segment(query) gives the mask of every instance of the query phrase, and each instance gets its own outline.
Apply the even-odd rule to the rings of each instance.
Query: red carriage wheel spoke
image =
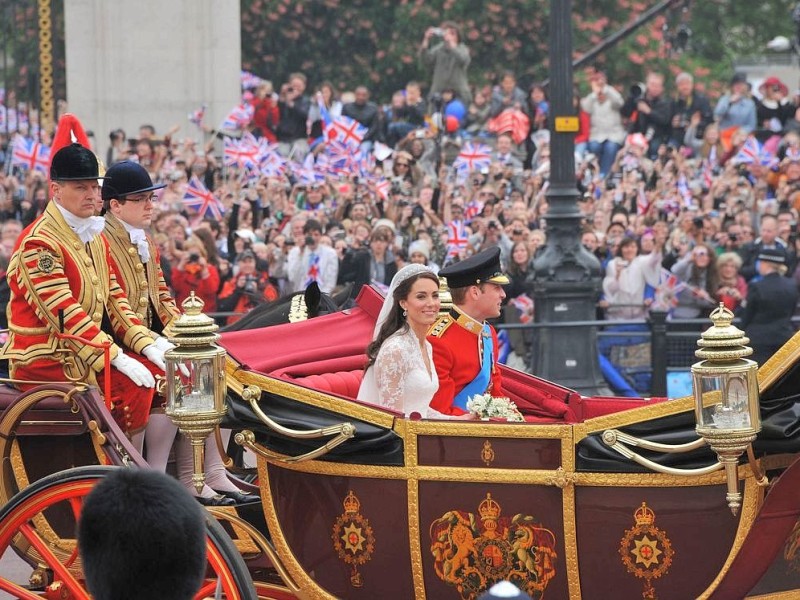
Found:
[[[20,525],[18,530],[31,544],[39,553],[50,568],[54,571],[56,578],[64,583],[76,599],[90,599],[84,588],[73,576],[64,564],[51,551],[31,526],[30,524],[26,523]]]
[[[0,590],[12,595],[16,600],[41,600],[41,596],[33,593],[17,584],[4,579],[0,578]]]

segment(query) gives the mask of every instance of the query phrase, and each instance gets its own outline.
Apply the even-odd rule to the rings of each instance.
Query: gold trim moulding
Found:
[[[227,383],[237,394],[241,394],[246,385],[258,385],[264,392],[273,393],[319,408],[344,416],[350,417],[389,429],[394,426],[395,416],[387,413],[377,408],[368,407],[346,399],[307,388],[291,382],[277,379],[252,371],[246,371],[239,369],[232,370],[229,363],[226,367],[227,375]],[[237,381],[239,385],[232,385],[231,379]]]
[[[528,439],[535,438],[550,440],[559,439],[568,439],[572,442],[572,434],[573,424],[554,424],[550,425],[497,423],[454,421],[407,421],[407,431],[418,436],[471,437],[479,437],[491,439],[496,438]]]
[[[405,467],[339,463],[313,460],[300,463],[286,463],[284,456],[268,451],[268,456],[262,455],[265,460],[281,468],[311,474],[345,477],[401,480],[444,481],[507,484],[531,484],[555,487],[562,479],[566,486],[573,485],[588,487],[683,487],[721,485],[725,483],[725,475],[722,471],[696,476],[680,476],[655,473],[579,473],[561,468],[550,470],[426,466]],[[741,476],[751,472],[745,464]]]
[[[574,440],[576,444],[583,439],[591,434],[598,433],[608,429],[613,429],[658,418],[686,412],[694,412],[694,399],[690,396],[668,400],[654,404],[626,410],[589,419],[581,423],[574,424]]]

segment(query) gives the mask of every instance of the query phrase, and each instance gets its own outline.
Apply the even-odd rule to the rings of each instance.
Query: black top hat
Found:
[[[50,181],[66,181],[100,179],[106,179],[99,176],[99,165],[96,157],[91,150],[77,143],[73,143],[60,149],[52,158],[50,168]]]
[[[782,265],[786,264],[786,254],[784,250],[780,248],[766,248],[761,250],[758,256],[758,260]]]
[[[122,199],[130,195],[146,192],[166,187],[166,184],[154,184],[145,168],[137,163],[130,161],[122,161],[109,168],[105,175],[112,180],[103,184],[102,189],[102,199],[106,201],[113,199]]]
[[[500,247],[493,247],[480,252],[464,260],[440,270],[439,275],[446,278],[450,288],[466,287],[483,283],[493,283],[503,285],[510,283],[508,277],[502,273],[500,262]]]

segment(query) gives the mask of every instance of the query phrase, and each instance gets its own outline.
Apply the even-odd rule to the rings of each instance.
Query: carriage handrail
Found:
[[[648,459],[633,451],[621,442],[625,442],[651,450],[658,450],[668,453],[678,453],[685,452],[699,448],[707,444],[703,438],[684,444],[670,446],[633,437],[616,430],[605,430],[602,435],[602,441],[609,447],[628,459],[650,470],[660,473],[683,476],[696,476],[708,474],[722,469],[723,465],[719,460],[705,467],[684,469],[665,466]]]
[[[249,385],[244,387],[241,396],[249,405],[258,418],[272,430],[282,435],[295,439],[315,439],[335,435],[336,437],[316,449],[294,457],[279,457],[266,452],[266,450],[256,443],[254,434],[248,430],[237,433],[234,439],[239,444],[266,458],[274,459],[289,463],[306,461],[322,456],[347,440],[355,437],[355,428],[350,422],[345,422],[320,428],[304,431],[291,429],[281,425],[264,413],[258,404],[262,391],[257,385]]]

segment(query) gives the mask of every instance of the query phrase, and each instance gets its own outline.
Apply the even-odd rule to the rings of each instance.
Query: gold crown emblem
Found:
[[[634,518],[637,526],[646,525],[652,525],[655,519],[655,515],[654,511],[647,507],[646,502],[642,502],[642,504],[634,513]]]
[[[478,510],[482,520],[497,520],[501,512],[501,507],[496,501],[491,498],[491,494],[487,492],[487,497],[479,505]]]
[[[350,515],[354,515],[358,513],[360,509],[360,502],[353,492],[354,491],[350,490],[348,495],[344,498],[343,505],[345,513]]]

